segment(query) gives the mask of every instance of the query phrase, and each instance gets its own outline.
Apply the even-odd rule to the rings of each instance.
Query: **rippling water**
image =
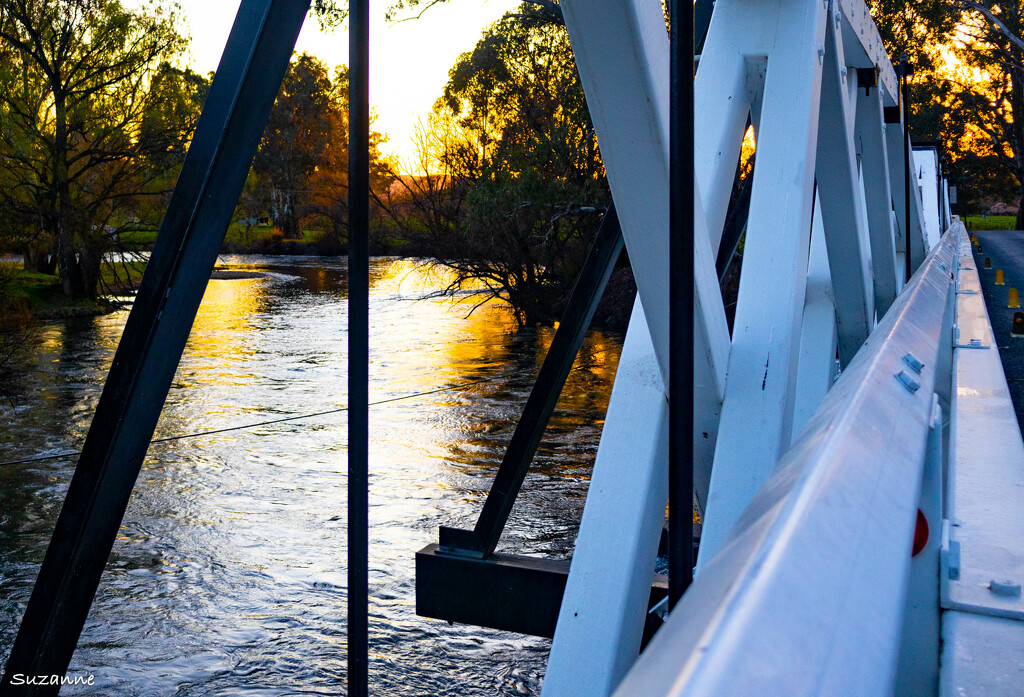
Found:
[[[120,695],[334,695],[345,692],[346,420],[344,414],[156,445],[149,451],[69,673],[96,676],[94,687],[61,694]],[[473,387],[388,403],[371,409],[370,581],[371,681],[374,695],[537,695],[548,650],[547,640],[418,618],[414,612],[414,552],[437,538],[438,525],[472,526],[552,335],[550,329],[515,332],[501,308],[486,305],[467,319],[468,306],[421,298],[444,280],[407,261],[377,259],[371,269],[371,402],[486,379]],[[346,260],[239,256],[221,258],[229,268],[265,272],[262,278],[211,280],[155,436],[172,436],[334,408],[346,404]],[[559,558],[570,555],[619,351],[620,340],[594,331],[588,336],[503,538],[502,550]],[[82,443],[127,311],[104,317],[43,326],[34,368],[14,401],[0,406],[0,460],[73,448]],[[0,657],[6,659],[74,465],[53,463],[0,469]]]

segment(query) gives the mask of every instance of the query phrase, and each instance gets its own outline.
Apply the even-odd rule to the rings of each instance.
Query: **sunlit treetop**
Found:
[[[401,21],[421,17],[426,11],[435,6],[450,1],[448,0],[396,0],[389,8],[386,13],[387,21]],[[525,2],[543,9],[543,15],[547,21],[557,24],[564,24],[562,11],[557,1],[551,0],[522,0]]]
[[[339,5],[337,0],[313,0],[311,9],[317,17],[320,24],[321,28],[326,29],[335,28],[341,25],[348,14],[348,7]]]

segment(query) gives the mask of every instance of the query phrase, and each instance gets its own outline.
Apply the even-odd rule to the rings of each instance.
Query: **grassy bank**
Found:
[[[322,230],[304,229],[300,238],[287,240],[279,234],[275,234],[272,225],[257,225],[248,227],[234,222],[228,229],[220,249],[221,253],[232,254],[304,255],[319,256],[336,256],[348,253],[345,244],[329,236]],[[409,241],[394,223],[386,221],[375,221],[369,231],[370,254],[384,256],[430,256],[432,250],[422,241]],[[138,250],[151,250],[158,234],[154,231],[123,233],[120,240]]]
[[[275,235],[271,225],[255,225],[248,228],[238,223],[232,223],[228,229],[221,250],[227,253],[267,253],[267,250],[277,248],[309,248],[305,253],[314,253],[319,242],[324,235],[324,231],[314,230],[303,230],[302,238],[287,240],[279,235]],[[136,232],[124,233],[119,237],[121,242],[141,250],[150,250],[154,244],[157,236],[157,231],[140,231]]]
[[[968,230],[1011,230],[1015,228],[1016,219],[1015,216],[990,216],[986,218],[981,216],[964,216],[963,219],[965,225]]]
[[[17,314],[38,319],[56,319],[103,314],[117,308],[117,304],[110,299],[70,299],[64,296],[59,277],[45,274],[25,271],[20,264],[6,264],[0,264],[0,303],[4,304],[6,313]],[[140,281],[144,270],[144,262],[131,262],[123,265],[119,264],[117,270],[105,266],[102,272],[102,286],[109,289],[114,294],[127,292]]]

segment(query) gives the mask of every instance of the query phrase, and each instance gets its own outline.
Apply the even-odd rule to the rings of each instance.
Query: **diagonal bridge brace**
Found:
[[[470,531],[442,526],[440,530],[440,548],[443,552],[482,558],[493,553],[540,442],[607,283],[624,246],[624,242],[614,202],[605,214],[590,252],[567,304],[549,349],[505,453],[474,529]]]
[[[72,480],[0,684],[0,695],[56,695],[61,685],[12,685],[13,675],[65,675],[116,536],[237,201],[282,80],[310,0],[243,0],[173,193],[143,279],[125,327]]]

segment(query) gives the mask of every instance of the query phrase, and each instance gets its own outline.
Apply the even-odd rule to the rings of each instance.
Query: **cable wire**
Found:
[[[150,441],[154,444],[175,441],[213,435],[299,420],[334,414],[347,411],[349,407],[345,406],[328,410],[286,417],[247,424],[199,432],[159,438]],[[484,378],[459,385],[425,391],[371,402],[368,406],[375,406],[445,392],[457,391],[494,380],[496,378]],[[82,451],[78,450],[53,455],[32,457],[9,461],[0,462],[0,467],[70,458],[80,455]]]
[[[347,411],[348,406],[328,410],[298,415],[212,430],[166,437],[151,440],[151,444],[175,441],[250,429],[258,427],[334,414]],[[500,376],[496,375],[488,378],[482,378],[459,385],[441,388],[389,398],[369,403],[369,406],[378,406],[394,402],[440,393],[457,391],[495,380]],[[75,457],[81,454],[80,450],[50,455],[32,457],[0,462],[0,467],[58,460]],[[593,364],[586,363],[573,367],[572,372],[592,368]],[[587,354],[588,359],[608,353],[608,349]]]

